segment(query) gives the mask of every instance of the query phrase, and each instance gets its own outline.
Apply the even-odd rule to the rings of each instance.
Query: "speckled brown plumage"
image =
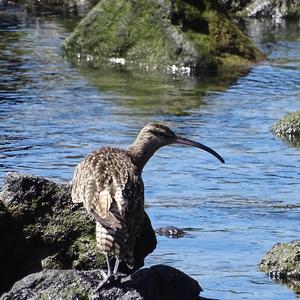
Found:
[[[97,245],[102,252],[118,258],[124,261],[129,267],[133,267],[133,252],[135,240],[139,235],[140,231],[140,227],[143,222],[144,200],[144,189],[141,175],[137,168],[132,162],[127,152],[120,149],[107,147],[95,151],[86,156],[76,168],[74,177],[72,193],[72,198],[74,202],[83,202],[86,209],[96,219],[96,235]]]
[[[165,125],[156,123],[146,125],[141,131],[133,144],[129,146],[127,150],[108,147],[96,150],[85,157],[76,168],[74,174],[72,190],[72,196],[73,202],[83,202],[86,209],[96,220],[96,235],[97,245],[102,252],[106,254],[108,267],[108,272],[106,277],[104,283],[110,280],[118,272],[119,261],[124,261],[129,268],[133,268],[134,264],[133,252],[136,240],[140,236],[145,216],[144,209],[144,188],[143,181],[141,176],[143,168],[152,155],[160,148],[167,145],[177,143],[191,146],[199,148],[209,152],[223,162],[225,162],[220,155],[210,148],[204,145],[178,136]],[[115,257],[117,260],[113,272],[110,265],[110,257]],[[101,283],[97,289],[102,288]]]

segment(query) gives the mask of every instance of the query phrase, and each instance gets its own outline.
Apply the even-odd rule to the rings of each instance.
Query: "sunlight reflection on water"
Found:
[[[175,241],[160,236],[158,247],[148,259],[147,264],[165,263],[177,267],[196,278],[205,289],[204,296],[223,299],[296,299],[292,292],[273,282],[257,270],[256,264],[268,249],[275,243],[299,238],[299,169],[299,149],[290,147],[274,138],[268,128],[286,112],[299,109],[300,101],[299,39],[276,42],[269,45],[269,55],[273,60],[252,68],[247,75],[235,81],[228,77],[181,78],[151,77],[139,78],[118,73],[106,74],[84,69],[78,70],[65,61],[59,48],[67,32],[58,18],[45,16],[28,19],[17,11],[7,11],[8,22],[0,24],[0,151],[1,180],[11,170],[40,175],[59,181],[70,180],[75,166],[84,155],[102,145],[117,145],[124,148],[132,142],[140,128],[146,123],[154,120],[166,122],[178,133],[204,143],[218,151],[227,160],[224,166],[207,153],[183,147],[168,147],[160,150],[144,169],[147,209],[155,227],[172,225],[187,229],[188,235]],[[264,47],[267,40],[259,46]]]

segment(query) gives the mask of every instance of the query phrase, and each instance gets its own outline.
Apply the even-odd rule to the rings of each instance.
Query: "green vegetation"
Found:
[[[295,111],[297,112],[292,112],[287,114],[281,119],[274,124],[271,130],[277,136],[283,140],[287,142],[293,146],[300,147],[300,111]]]
[[[264,59],[264,56],[242,32],[236,27],[216,1],[208,0],[197,1],[187,0],[182,1],[176,0],[167,0],[163,2],[143,0],[137,2],[132,0],[121,0],[117,2],[109,0],[101,0],[81,22],[64,44],[64,49],[67,55],[74,61],[98,67],[108,63],[119,62],[129,68],[140,68],[146,70],[157,70],[169,72],[175,71],[196,73],[203,68],[208,68],[240,66],[247,66],[251,63]]]
[[[279,243],[273,246],[273,247],[266,255],[262,260],[259,265],[259,269],[264,272],[269,273],[271,277],[282,280],[283,283],[292,289],[296,292],[300,292],[300,283],[299,279],[300,273],[300,240],[296,240],[288,243]]]
[[[94,268],[100,268],[105,265],[105,260],[103,256],[96,247],[95,236],[95,224],[79,204],[73,204],[71,200],[70,190],[70,186],[57,184],[48,180],[28,175],[23,176],[17,173],[12,173],[11,178],[17,188],[7,194],[5,191],[0,194],[5,201],[7,195],[14,194],[14,201],[7,203],[6,210],[12,218],[16,220],[18,225],[22,230],[28,248],[30,252],[30,257],[25,259],[32,261],[32,264],[38,265],[44,269],[61,269],[74,268],[82,270]]]

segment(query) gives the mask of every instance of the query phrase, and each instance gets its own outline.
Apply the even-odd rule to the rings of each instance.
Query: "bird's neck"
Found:
[[[131,159],[133,163],[138,169],[141,172],[148,161],[153,155],[159,147],[156,147],[148,143],[144,143],[138,140],[136,140],[133,144],[128,147],[127,152]]]

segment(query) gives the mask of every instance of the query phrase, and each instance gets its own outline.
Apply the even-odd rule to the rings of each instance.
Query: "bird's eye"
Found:
[[[166,136],[165,135],[163,132],[159,132],[158,131],[157,136],[162,137]]]

